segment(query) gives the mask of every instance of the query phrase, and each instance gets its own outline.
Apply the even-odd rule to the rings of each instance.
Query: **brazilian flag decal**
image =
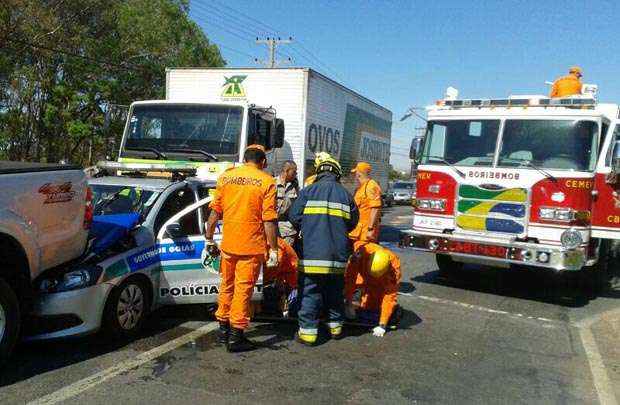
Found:
[[[466,230],[497,232],[513,234],[520,234],[524,232],[525,226],[527,195],[527,190],[523,188],[516,188],[493,190],[485,189],[470,185],[462,185],[459,189],[459,200],[457,206],[458,213],[456,221],[459,227]]]
[[[222,97],[233,98],[242,98],[246,96],[242,82],[248,77],[245,75],[237,75],[230,77],[225,77],[225,82],[223,88]]]

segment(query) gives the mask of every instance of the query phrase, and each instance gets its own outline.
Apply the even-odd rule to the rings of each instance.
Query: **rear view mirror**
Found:
[[[181,225],[178,223],[170,223],[166,228],[166,235],[173,239],[178,238],[185,236],[182,231]]]
[[[410,149],[410,153],[409,155],[410,159],[415,161],[418,157],[420,153],[422,143],[422,139],[420,138],[414,138],[412,141]]]
[[[285,127],[284,120],[280,119],[276,119],[274,122],[274,129],[272,132],[273,136],[272,143],[272,148],[279,148],[283,147],[284,143]]]

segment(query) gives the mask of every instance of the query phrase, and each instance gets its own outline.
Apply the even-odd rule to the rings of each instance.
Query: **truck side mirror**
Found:
[[[276,119],[274,122],[273,139],[271,144],[272,148],[280,148],[284,146],[284,141],[285,129],[284,120],[280,119]]]
[[[412,141],[410,149],[410,153],[409,155],[410,159],[415,161],[416,160],[420,153],[421,145],[422,145],[421,138],[414,138]]]

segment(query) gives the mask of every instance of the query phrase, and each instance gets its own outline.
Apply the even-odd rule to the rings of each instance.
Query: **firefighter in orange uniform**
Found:
[[[573,95],[581,94],[582,88],[582,81],[581,83],[582,72],[581,67],[574,66],[569,69],[569,74],[556,80],[553,84],[550,94],[550,98],[556,98],[565,97]]]
[[[218,300],[218,309],[215,315],[220,324],[218,339],[221,343],[225,343],[229,353],[255,349],[255,345],[243,335],[249,325],[250,317],[250,300],[262,265],[269,267],[276,267],[278,263],[276,193],[275,180],[263,170],[266,166],[266,158],[265,149],[259,145],[251,145],[246,148],[244,155],[244,165],[226,171],[218,178],[215,197],[210,206],[211,212],[206,224],[206,256],[211,259],[220,255],[220,250],[214,241],[213,236],[218,221],[222,219],[223,224],[220,263],[221,283]],[[268,250],[268,258],[265,262],[265,254]]]
[[[264,273],[263,281],[266,286],[274,282],[285,286],[289,289],[293,289],[297,287],[297,276],[298,256],[290,245],[282,238],[278,237],[277,239],[278,249],[278,265],[279,266],[267,269]]]
[[[382,337],[388,327],[397,323],[400,317],[400,309],[397,304],[397,295],[401,278],[400,263],[398,256],[388,249],[378,244],[370,242],[365,242],[358,249],[356,254],[352,256],[346,271],[345,286],[345,299],[347,303],[345,310],[348,318],[363,320],[377,324],[373,331],[374,336]],[[361,290],[361,297],[360,310],[358,315],[351,301],[356,290]]]
[[[376,242],[378,239],[382,204],[381,195],[382,191],[378,183],[370,177],[372,169],[371,165],[365,162],[359,162],[351,172],[355,174],[356,182],[359,184],[354,196],[354,200],[359,210],[359,221],[355,229],[348,236],[353,240],[355,252],[361,246],[361,242],[371,241]]]

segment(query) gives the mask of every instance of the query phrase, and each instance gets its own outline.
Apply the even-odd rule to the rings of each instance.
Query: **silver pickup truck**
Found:
[[[35,292],[32,282],[45,271],[77,258],[84,252],[87,243],[89,222],[92,218],[91,197],[84,172],[80,167],[64,165],[0,161],[0,365],[7,359],[19,336],[22,318],[30,311]]]

